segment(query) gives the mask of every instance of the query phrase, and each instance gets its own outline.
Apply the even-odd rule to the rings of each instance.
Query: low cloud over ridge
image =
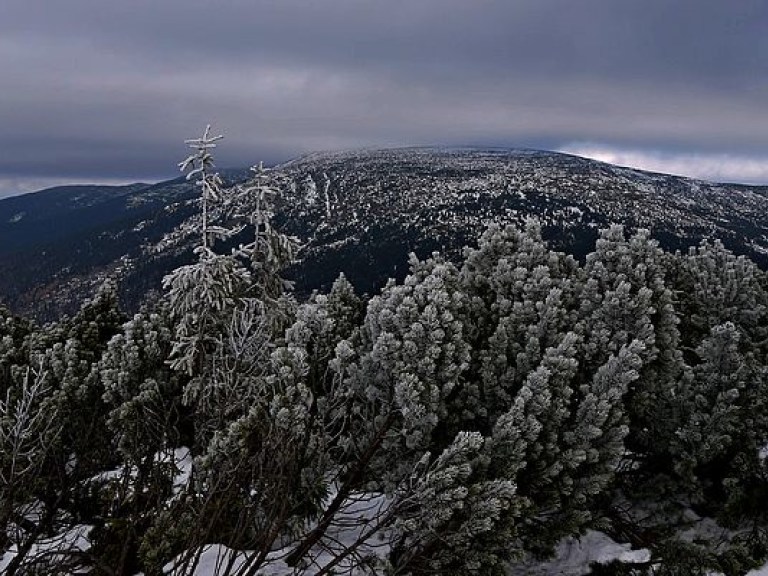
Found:
[[[722,154],[698,154],[619,149],[593,144],[581,144],[577,143],[563,147],[559,151],[608,163],[647,171],[664,173],[717,182],[756,184],[768,184],[768,157],[763,158]]]
[[[478,145],[561,149],[573,142],[599,142],[618,150],[678,150],[682,158],[762,158],[768,156],[768,72],[764,56],[768,43],[762,24],[768,20],[768,4],[760,0],[726,3],[719,0],[647,0],[643,2],[532,0],[435,0],[376,2],[353,0],[233,0],[216,4],[203,0],[134,0],[130,2],[5,0],[0,5],[0,126],[6,147],[0,159],[0,177],[20,182],[43,178],[147,180],[173,176],[175,163],[186,152],[181,143],[210,122],[228,137],[219,152],[221,165],[244,165],[259,161],[279,161],[307,151],[368,146],[433,145]],[[719,172],[740,181],[761,181],[760,172],[749,163],[730,161]]]

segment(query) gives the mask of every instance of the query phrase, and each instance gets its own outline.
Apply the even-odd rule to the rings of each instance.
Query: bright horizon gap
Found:
[[[750,185],[768,184],[768,157],[763,157],[718,153],[677,153],[615,147],[594,143],[583,143],[575,142],[558,149],[555,151],[592,159],[619,166],[721,183],[734,183]]]
[[[78,177],[66,176],[59,177],[53,176],[33,176],[29,177],[19,176],[4,177],[0,175],[0,199],[23,195],[61,186],[119,186],[137,183],[144,183],[151,184],[162,181],[164,179],[150,178],[145,179],[139,178]]]

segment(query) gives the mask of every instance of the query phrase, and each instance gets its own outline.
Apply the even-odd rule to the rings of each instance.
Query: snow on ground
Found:
[[[90,546],[90,541],[88,535],[93,526],[89,525],[77,525],[69,530],[51,538],[43,539],[35,543],[27,554],[27,558],[40,558],[46,556],[50,562],[55,562],[58,554],[74,551],[86,551]],[[14,544],[0,559],[0,573],[3,573],[17,553],[17,549]]]
[[[193,461],[189,448],[185,447],[174,448],[173,453],[161,452],[157,453],[155,457],[156,461],[160,462],[171,463],[175,466],[177,472],[174,478],[173,490],[174,494],[178,494],[184,486],[188,483],[192,469]]]
[[[57,553],[64,553],[74,551],[87,551],[90,547],[89,533],[93,526],[89,525],[78,525],[53,537],[41,540],[34,544],[27,554],[27,559],[38,558],[47,556],[54,561]],[[155,456],[155,462],[171,464],[176,468],[173,487],[174,494],[178,494],[188,482],[192,467],[192,457],[187,447],[176,448],[171,452],[158,452]],[[100,473],[85,482],[90,483],[105,483],[119,480],[126,474],[133,475],[137,474],[135,468],[118,467],[118,468]],[[41,512],[39,503],[31,502],[18,510],[27,519],[36,523]],[[0,557],[0,575],[4,571],[12,560],[17,554],[17,547],[14,545]]]
[[[325,537],[313,549],[307,562],[297,567],[290,567],[283,560],[296,547],[297,541],[269,553],[266,563],[258,572],[259,576],[310,576],[317,573],[347,548],[357,545],[357,553],[363,556],[374,555],[378,557],[386,557],[389,552],[389,543],[381,539],[379,532],[366,536],[379,518],[386,513],[391,501],[381,494],[367,493],[357,493],[347,498],[340,508],[342,521],[329,527]],[[230,573],[236,574],[236,569],[247,563],[254,553],[250,551],[235,551],[221,544],[211,544],[202,548],[198,564],[190,576],[215,576],[223,572],[224,568],[231,562],[232,568]],[[164,566],[164,573],[170,576],[186,576],[188,572],[184,565],[184,554]],[[342,561],[337,567],[339,573],[348,573],[349,565]],[[332,499],[336,494],[332,490],[327,498]],[[358,571],[354,574],[367,574],[367,572]]]
[[[247,553],[235,551],[221,544],[213,544],[204,547],[201,554],[195,569],[190,576],[214,576],[223,572],[224,568],[231,562],[231,568],[233,575],[241,568],[247,559]],[[184,567],[177,565],[178,560],[175,560],[163,567],[163,573],[174,576],[184,574]]]
[[[692,521],[688,528],[678,532],[677,536],[680,540],[691,543],[698,542],[711,542],[713,547],[717,548],[721,545],[724,546],[734,538],[736,532],[724,528],[717,523],[714,519],[706,517],[702,518],[697,517],[693,511],[687,511]]]
[[[749,571],[745,576],[768,576],[768,562],[760,568],[754,569]],[[709,573],[705,576],[725,576],[721,573]]]
[[[646,563],[652,559],[648,549],[633,550],[630,544],[618,543],[602,532],[590,530],[579,538],[571,537],[563,539],[557,548],[553,559],[543,562],[525,562],[509,565],[508,576],[581,576],[590,574],[592,564],[607,564],[614,561],[631,564]],[[352,495],[342,506],[344,521],[338,526],[330,530],[322,542],[314,551],[311,564],[296,568],[286,566],[284,557],[294,548],[295,542],[271,552],[264,567],[257,572],[261,576],[295,576],[299,574],[309,576],[316,573],[333,559],[334,555],[356,542],[371,526],[374,519],[385,513],[390,503],[383,495],[365,493]],[[202,549],[195,569],[190,576],[218,576],[229,564],[232,575],[246,563],[253,552],[232,550],[221,544],[209,544]],[[31,552],[30,556],[74,550],[87,550],[90,544],[87,536],[92,526],[80,525],[56,537],[40,541]],[[156,454],[156,461],[175,465],[176,471],[174,487],[175,495],[188,483],[192,467],[192,457],[188,448],[182,447],[169,452]],[[697,517],[692,511],[688,511],[689,528],[679,534],[682,540],[690,541],[704,536],[710,538],[723,535],[723,529],[710,519]],[[377,533],[366,539],[360,550],[364,553],[386,558],[388,551],[387,542]],[[179,557],[164,567],[164,572],[170,576],[187,576],[187,570],[177,564],[183,559]],[[126,471],[122,468],[100,474],[90,480],[104,482],[120,478]],[[16,553],[12,548],[0,558],[0,574],[6,568]],[[768,576],[768,562],[763,567],[749,572],[746,576]],[[30,503],[29,512],[34,513],[35,506]],[[332,490],[327,498],[331,499],[336,495]]]
[[[557,575],[568,576],[582,576],[590,573],[590,565],[594,563],[605,564],[615,561],[632,564],[649,562],[652,554],[646,549],[632,550],[631,545],[617,543],[604,533],[592,530],[588,530],[584,535],[579,538],[569,537],[562,540],[556,550],[555,557],[549,561],[532,563],[523,563],[510,566],[508,576],[553,576]]]
[[[157,452],[154,456],[155,462],[163,464],[173,464],[176,469],[176,473],[174,477],[174,493],[178,493],[188,482],[192,467],[192,457],[189,448],[185,447],[179,447],[169,451]],[[89,483],[106,483],[112,481],[118,481],[127,474],[131,478],[135,478],[137,472],[135,467],[128,468],[123,465],[114,469],[102,472],[94,476],[87,481]]]
[[[591,530],[579,538],[566,538],[559,544],[554,559],[544,562],[536,562],[522,563],[510,566],[507,572],[509,576],[580,576],[589,574],[593,563],[605,564],[615,561],[631,564],[645,563],[651,560],[651,553],[646,549],[632,550],[631,545],[618,543],[603,533]],[[203,550],[193,576],[217,576],[228,563],[232,560],[233,572],[247,561],[249,552],[236,552],[222,545],[207,545]],[[311,575],[316,573],[331,560],[332,556],[326,551],[321,551],[315,556],[313,565],[296,568],[289,567],[282,560],[292,547],[288,547],[270,553],[270,562],[257,573],[261,576],[284,576]],[[349,530],[347,534],[336,533],[340,543],[351,544],[359,531]],[[163,570],[170,576],[181,576],[181,571],[170,562]],[[751,576],[768,576],[767,573],[756,573]],[[378,552],[385,555],[388,551],[384,549]],[[361,571],[354,574],[365,574]]]

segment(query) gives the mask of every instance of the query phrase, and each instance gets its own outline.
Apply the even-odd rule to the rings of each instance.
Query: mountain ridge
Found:
[[[301,293],[327,288],[340,271],[345,273],[360,291],[373,292],[389,277],[403,277],[411,250],[422,256],[436,250],[457,254],[463,245],[472,243],[490,223],[521,224],[531,216],[541,219],[547,238],[558,248],[581,256],[590,250],[599,229],[618,222],[631,229],[648,228],[667,249],[685,249],[704,238],[719,239],[729,248],[768,268],[768,186],[716,183],[617,166],[569,154],[541,150],[467,147],[411,147],[310,153],[273,167],[289,183],[276,215],[276,223],[306,245],[300,261],[289,272]],[[182,176],[165,182],[114,187],[74,187],[66,202],[51,203],[52,189],[0,200],[0,300],[16,312],[47,320],[72,311],[107,277],[119,279],[125,306],[134,311],[147,293],[159,289],[162,276],[176,266],[191,261],[192,238],[182,231],[197,217],[196,190]],[[243,180],[246,170],[221,170],[229,183]],[[103,201],[77,197],[86,189]],[[39,226],[26,228],[37,216]]]

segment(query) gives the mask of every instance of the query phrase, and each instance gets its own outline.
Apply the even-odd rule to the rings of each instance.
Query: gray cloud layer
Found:
[[[143,179],[169,175],[184,150],[179,141],[195,135],[207,121],[228,137],[220,152],[220,165],[283,159],[306,150],[420,144],[521,145],[556,149],[574,142],[668,154],[726,154],[733,157],[768,158],[768,41],[763,28],[768,16],[765,0],[578,0],[134,0],[118,2],[99,0],[3,0],[0,6],[0,124],[5,145],[0,158],[0,178],[108,178]]]

